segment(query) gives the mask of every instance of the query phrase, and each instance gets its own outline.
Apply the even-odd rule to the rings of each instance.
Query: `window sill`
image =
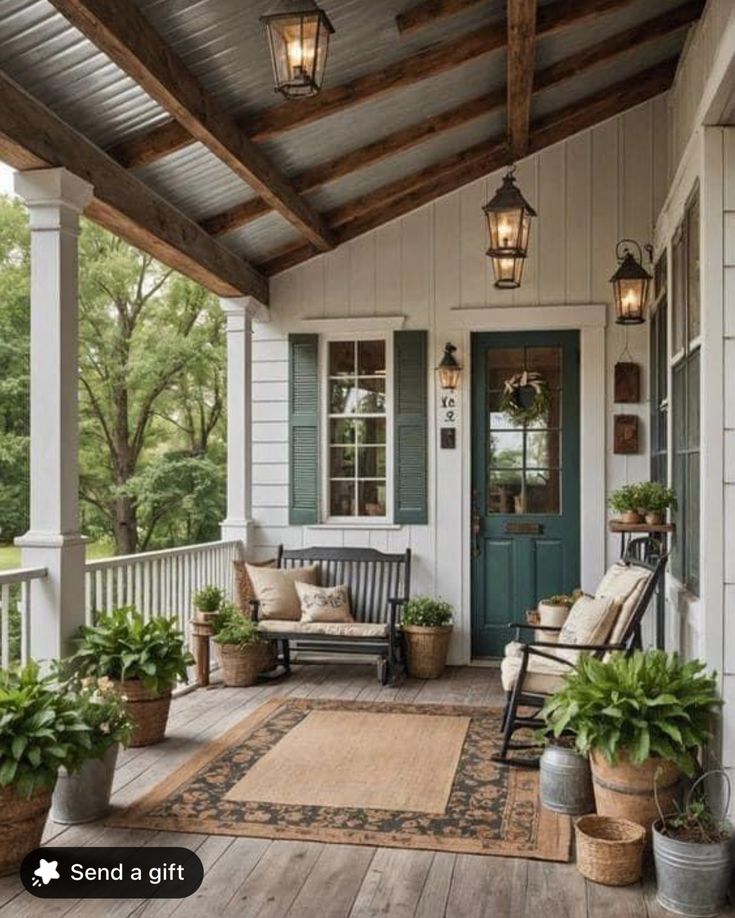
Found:
[[[381,523],[372,523],[367,521],[365,522],[343,523],[325,523],[308,525],[303,528],[311,530],[387,530],[391,531],[396,530],[402,530],[403,524]]]

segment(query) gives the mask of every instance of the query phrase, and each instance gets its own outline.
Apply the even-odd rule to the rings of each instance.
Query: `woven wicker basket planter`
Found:
[[[595,815],[587,815],[579,818],[575,824],[578,869],[583,876],[596,883],[611,886],[625,886],[638,882],[642,873],[642,861],[646,840],[646,831],[637,823],[629,820]]]
[[[275,669],[278,664],[278,650],[276,641],[265,641],[256,646],[260,647],[261,651],[261,672],[269,672]]]
[[[650,843],[651,837],[651,827],[658,814],[654,793],[654,783],[656,783],[659,802],[664,812],[674,812],[674,804],[679,792],[681,773],[675,764],[654,756],[639,765],[631,763],[625,751],[618,752],[616,765],[612,765],[600,754],[593,750],[590,758],[597,815],[626,819],[637,823],[645,828]]]
[[[409,676],[425,679],[435,679],[440,677],[445,669],[448,649],[452,631],[452,626],[437,627],[428,627],[413,625],[403,625],[402,630],[405,637]]]
[[[171,689],[159,695],[150,692],[140,681],[136,680],[115,681],[116,690],[127,698],[126,707],[133,721],[133,730],[129,745],[133,747],[139,747],[155,744],[164,739],[171,701]]]
[[[228,644],[220,644],[214,641],[215,651],[220,664],[224,685],[231,687],[243,687],[255,684],[259,675],[263,671],[265,664],[265,644],[253,644],[244,646]]]
[[[52,791],[45,788],[38,789],[28,798],[19,796],[14,788],[11,786],[0,789],[0,876],[17,872],[25,855],[39,847],[41,843],[43,831],[51,804]]]

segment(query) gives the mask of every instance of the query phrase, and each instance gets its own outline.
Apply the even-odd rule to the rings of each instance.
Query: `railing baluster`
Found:
[[[10,635],[10,584],[3,584],[0,590],[0,664],[3,668],[7,668],[10,663],[10,649],[9,645]]]

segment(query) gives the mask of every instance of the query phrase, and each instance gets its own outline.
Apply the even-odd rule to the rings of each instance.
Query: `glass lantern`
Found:
[[[532,218],[536,216],[536,212],[528,203],[515,183],[514,168],[504,176],[502,184],[493,197],[482,209],[486,217],[490,244],[487,253],[492,262],[496,288],[510,289],[519,287],[527,255],[531,223]]]
[[[266,28],[270,50],[276,91],[281,92],[288,100],[313,96],[320,91],[324,76],[330,37],[334,29],[325,13],[311,0],[279,0],[272,10],[261,18]]]
[[[642,265],[642,253],[640,245],[633,240],[625,239],[618,243],[616,251],[619,267],[611,278],[616,312],[616,324],[629,325],[642,324],[645,320],[645,312],[652,276]],[[634,246],[637,251],[637,256],[629,246]]]

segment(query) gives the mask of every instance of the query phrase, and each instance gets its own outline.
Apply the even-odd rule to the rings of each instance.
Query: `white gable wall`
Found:
[[[478,329],[490,330],[493,320],[489,307],[609,304],[617,240],[629,236],[645,244],[652,239],[654,219],[664,201],[669,181],[666,97],[661,97],[519,163],[517,174],[520,187],[538,212],[522,287],[516,291],[497,291],[493,285],[481,208],[499,184],[501,172],[480,180],[273,279],[271,289],[271,321],[255,325],[253,348],[253,555],[272,558],[277,545],[368,545],[384,550],[414,549],[413,591],[443,595],[459,609],[459,626],[452,652],[454,662],[467,662],[470,593],[461,561],[463,540],[470,541],[463,512],[469,505],[460,432],[456,452],[438,451],[435,406],[430,407],[430,524],[425,526],[341,528],[288,527],[287,335],[304,329],[303,319],[333,318],[335,330],[346,330],[350,317],[405,316],[405,327],[430,329],[430,360],[436,365],[446,340],[460,346],[459,361],[467,365],[472,309],[477,309]],[[605,478],[608,492],[624,482],[645,479],[649,476],[647,402],[619,407],[621,412],[640,414],[644,451],[638,456],[615,456],[612,451],[612,368],[626,346],[626,330],[614,324],[611,308],[606,337],[605,385],[607,397]],[[648,367],[648,324],[627,331],[627,344],[633,360]],[[463,373],[463,424],[469,423],[469,376]],[[608,539],[608,558],[617,555],[618,539]],[[648,379],[644,368],[642,392],[647,393]]]

